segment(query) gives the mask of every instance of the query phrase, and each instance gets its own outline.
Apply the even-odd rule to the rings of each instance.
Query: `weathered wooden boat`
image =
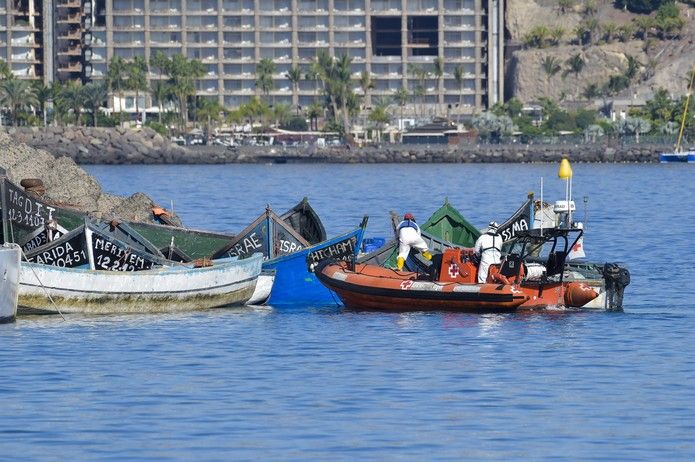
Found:
[[[20,278],[19,299],[20,313],[55,313],[59,310],[64,313],[148,313],[185,311],[245,304],[253,294],[262,263],[262,255],[257,255],[248,259],[240,260],[231,258],[226,261],[218,261],[207,267],[197,267],[193,265],[165,266],[139,271],[111,271],[82,268],[69,268],[31,263],[23,263]]]
[[[483,284],[476,283],[478,266],[471,248],[449,248],[442,254],[435,255],[428,273],[397,271],[375,265],[345,262],[324,262],[316,269],[319,280],[330,289],[334,291],[347,307],[353,309],[370,309],[394,311],[413,310],[495,311],[508,311],[518,309],[537,309],[557,306],[575,308],[592,307],[592,302],[600,296],[599,289],[576,280],[564,281],[564,265],[568,249],[571,245],[569,236],[575,235],[572,244],[583,232],[579,229],[553,229],[542,235],[538,230],[519,231],[515,248],[520,253],[510,253],[501,264],[491,266],[487,282]],[[603,296],[610,301],[613,310],[622,307],[623,288],[629,283],[629,272],[623,268],[618,280],[610,281],[611,293]],[[550,244],[546,259],[542,264],[533,260],[536,250],[545,244]]]
[[[82,225],[87,214],[80,210],[51,203],[27,192],[4,177],[0,181],[1,208],[7,210],[6,214],[10,227],[7,231],[7,239],[4,238],[0,229],[0,242],[17,242],[25,252],[44,244]],[[234,239],[234,235],[207,231],[171,225],[165,210],[155,206],[151,223],[134,222],[125,220],[120,221],[158,248],[163,255],[172,260],[183,262],[188,262],[201,258],[207,258],[223,249]],[[296,205],[282,215],[290,227],[311,244],[325,240],[325,232],[322,222],[305,197]]]
[[[366,216],[359,227],[351,231],[316,244],[311,245],[267,206],[265,211],[225,247],[213,255],[213,259],[228,256],[243,258],[254,252],[261,252],[267,259],[263,264],[264,270],[275,270],[276,274],[271,295],[268,303],[273,306],[307,304],[325,304],[335,302],[331,294],[317,279],[313,271],[317,264],[327,258],[348,259],[355,258],[362,241],[367,223]]]
[[[327,236],[324,226],[318,215],[310,205],[307,197],[304,197],[299,203],[280,216],[281,220],[288,224],[310,244],[317,244],[326,240]]]
[[[0,247],[0,323],[14,322],[16,316],[18,300],[19,278],[20,270],[21,250],[19,246],[15,244],[2,244]]]
[[[55,312],[104,313],[133,312],[166,312],[201,309],[244,304],[252,297],[261,271],[262,255],[257,254],[243,260],[236,258],[197,261],[185,264],[169,261],[137,235],[132,235],[133,241],[126,242],[119,239],[131,232],[110,232],[91,222],[85,222],[82,226],[51,242],[39,247],[28,253],[20,275],[19,296],[20,313]]]

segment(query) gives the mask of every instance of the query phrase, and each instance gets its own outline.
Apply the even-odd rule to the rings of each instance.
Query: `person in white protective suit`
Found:
[[[399,253],[397,259],[397,267],[399,271],[403,269],[405,261],[409,254],[411,247],[415,248],[421,252],[424,258],[431,260],[432,256],[426,243],[421,236],[420,227],[416,224],[414,216],[410,213],[406,213],[403,220],[397,226],[397,232],[399,243]]]
[[[478,283],[485,283],[487,279],[490,264],[500,264],[501,260],[501,247],[503,243],[503,238],[497,232],[498,224],[493,221],[488,224],[488,230],[477,239],[474,249],[480,258],[477,280]]]

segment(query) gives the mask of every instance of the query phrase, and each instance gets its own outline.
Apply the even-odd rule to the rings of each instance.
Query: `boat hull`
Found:
[[[253,294],[246,304],[249,305],[264,305],[269,300],[275,280],[275,271],[268,271],[264,270],[260,274]]]
[[[350,232],[296,252],[264,262],[263,269],[269,269],[277,271],[271,296],[268,302],[271,306],[310,305],[320,305],[335,304],[337,301],[333,294],[318,279],[314,271],[315,266],[326,258],[348,258],[356,253],[356,249],[360,248],[364,233],[364,226]]]
[[[229,259],[220,261],[209,267],[195,268],[180,266],[133,272],[96,271],[85,269],[70,269],[24,262],[20,275],[19,298],[19,314],[46,313],[88,313],[92,314],[173,312],[206,309],[231,305],[244,305],[253,294],[261,270],[262,258],[260,254],[243,260]]]
[[[475,312],[505,312],[514,311],[529,298],[511,285],[494,284],[472,284],[442,283],[417,279],[417,273],[396,271],[374,265],[362,264],[356,265],[354,271],[344,262],[321,265],[317,271],[318,277],[322,283],[336,293],[346,308],[360,310],[397,311],[452,311]]]
[[[0,247],[0,323],[7,323],[15,320],[17,310],[20,267],[21,252],[19,246],[12,244],[5,244]]]
[[[695,163],[695,152],[690,151],[688,152],[681,152],[661,153],[659,157],[660,163]]]

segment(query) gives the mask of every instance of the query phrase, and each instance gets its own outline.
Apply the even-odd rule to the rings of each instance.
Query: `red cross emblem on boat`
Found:
[[[459,268],[457,264],[455,263],[453,263],[449,265],[448,273],[451,278],[454,278],[458,276],[459,272]]]
[[[405,280],[401,282],[400,286],[402,290],[406,290],[410,289],[413,284],[413,281],[411,280]]]
[[[572,251],[577,252],[581,249],[582,245],[580,242],[578,242],[572,247]]]

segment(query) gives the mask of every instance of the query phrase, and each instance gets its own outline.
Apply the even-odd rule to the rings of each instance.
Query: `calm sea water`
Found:
[[[552,311],[547,313],[501,315],[352,313],[335,306],[300,308],[296,310],[232,309],[170,316],[38,317],[20,318],[16,324],[0,326],[0,460],[280,460],[284,461],[485,460],[695,460],[695,299],[695,270],[693,246],[695,175],[694,166],[574,164],[573,191],[580,218],[587,216],[585,247],[593,260],[626,262],[633,274],[622,313]],[[225,166],[149,166],[87,167],[110,192],[125,194],[143,191],[178,213],[189,226],[237,233],[268,205],[281,212],[307,195],[332,235],[357,226],[363,214],[370,215],[369,234],[382,237],[389,231],[388,210],[410,211],[423,222],[446,198],[477,226],[508,217],[544,177],[546,198],[561,199],[565,193],[555,165],[233,165]]]

